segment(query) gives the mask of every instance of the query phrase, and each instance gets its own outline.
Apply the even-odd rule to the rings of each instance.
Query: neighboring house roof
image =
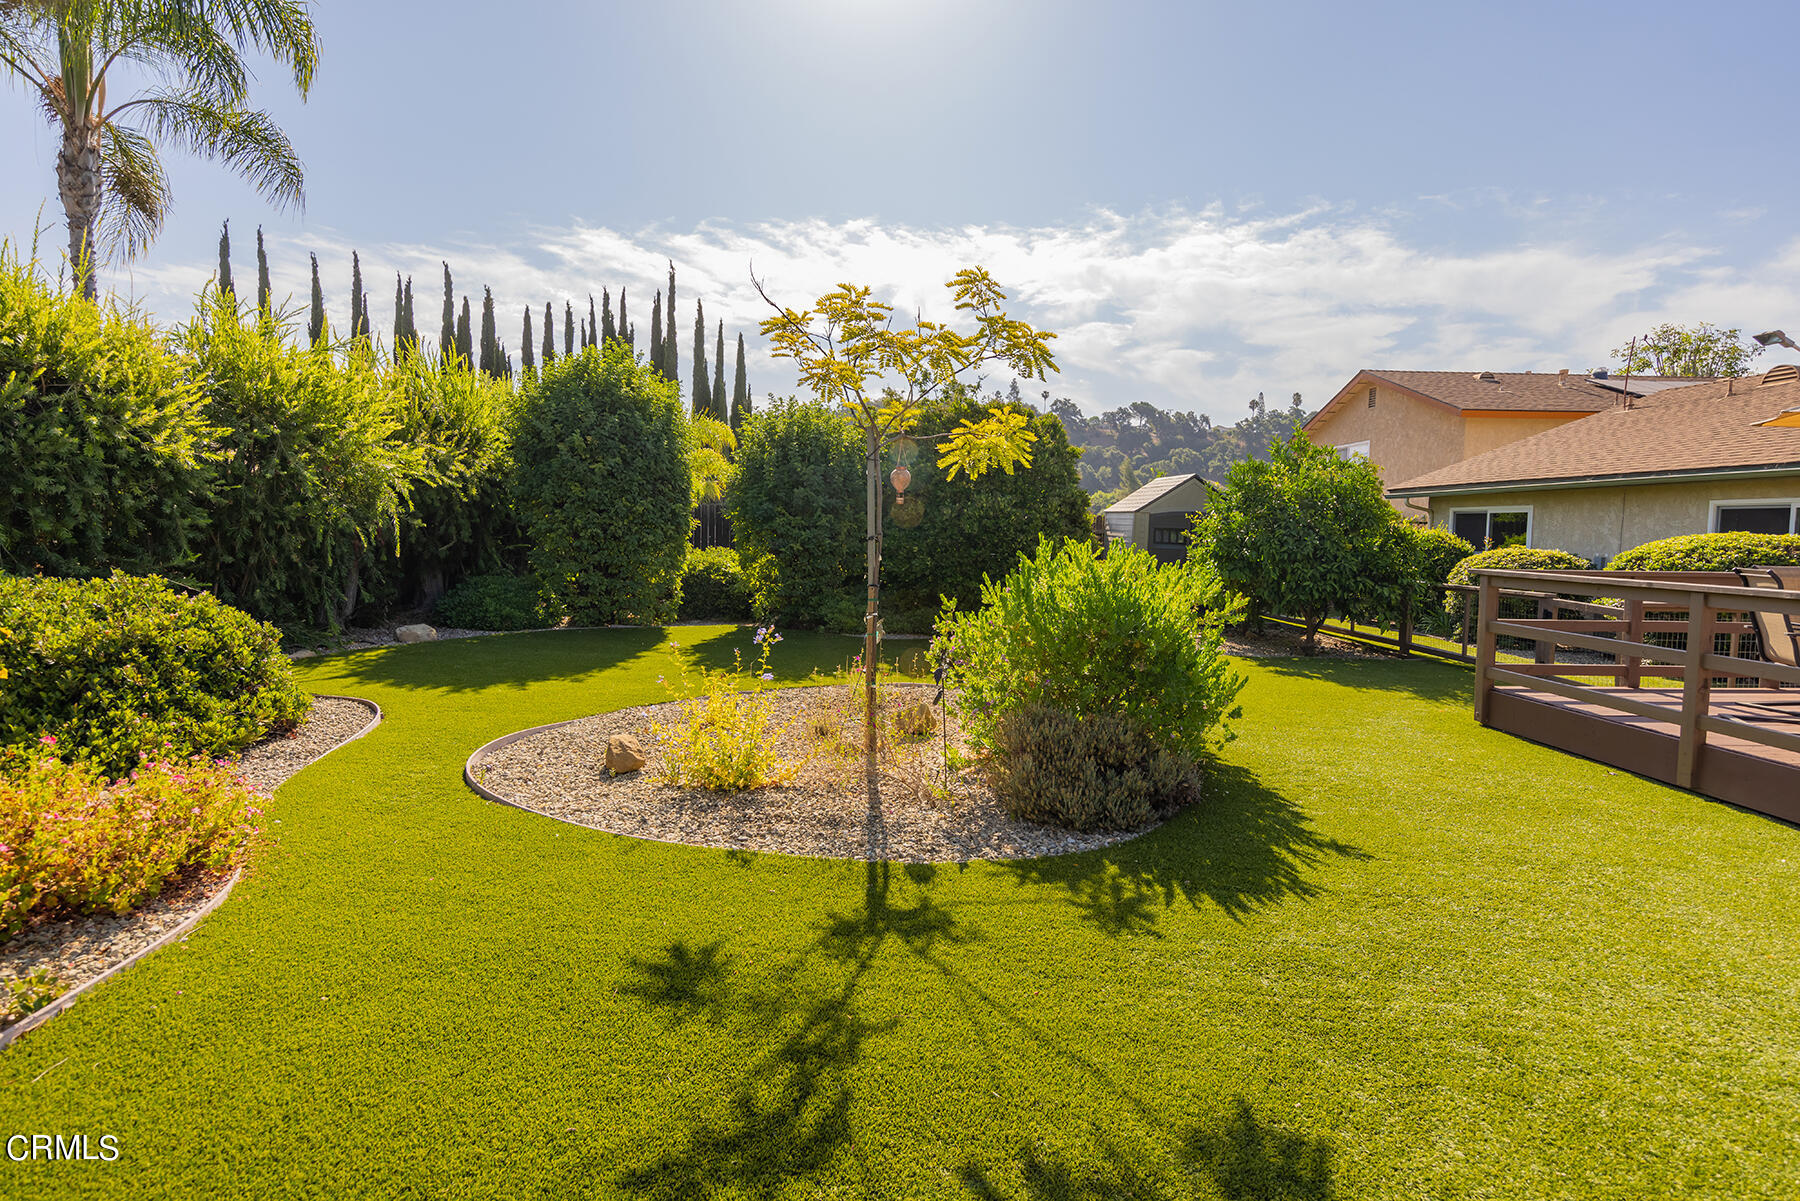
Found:
[[[1426,496],[1539,487],[1595,485],[1670,478],[1800,473],[1800,427],[1767,424],[1786,410],[1800,405],[1800,380],[1785,372],[1780,382],[1763,385],[1761,375],[1661,391],[1635,402],[1631,408],[1611,408],[1395,485],[1388,491],[1391,496]]]
[[[1332,400],[1302,427],[1309,430],[1328,415],[1356,402],[1370,384],[1385,385],[1460,412],[1509,412],[1586,414],[1616,406],[1626,385],[1622,378],[1595,378],[1589,375],[1528,372],[1411,371],[1367,369],[1360,371]],[[1629,394],[1639,397],[1665,388],[1693,386],[1695,379],[1634,375],[1629,382]]]
[[[1148,507],[1153,502],[1189,482],[1197,480],[1215,487],[1219,487],[1198,474],[1183,474],[1162,476],[1144,485],[1103,510],[1104,513],[1121,513],[1136,512]]]

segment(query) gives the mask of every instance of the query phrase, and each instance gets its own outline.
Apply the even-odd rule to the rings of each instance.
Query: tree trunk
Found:
[[[99,131],[84,122],[72,130],[66,126],[56,165],[60,196],[67,220],[72,279],[85,297],[95,299],[98,293],[93,263],[97,254],[97,226],[103,193]]]
[[[867,607],[863,660],[865,700],[864,740],[865,744],[865,780],[871,806],[877,803],[879,788],[877,753],[877,671],[878,641],[877,637],[880,554],[881,495],[880,490],[880,442],[878,430],[871,424],[867,434]]]

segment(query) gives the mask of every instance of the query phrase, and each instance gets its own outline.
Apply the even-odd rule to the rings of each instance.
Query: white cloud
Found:
[[[489,241],[360,246],[372,317],[380,330],[389,326],[392,272],[413,275],[418,323],[428,338],[437,330],[442,259],[478,311],[482,284],[494,288],[503,339],[516,346],[522,307],[554,301],[560,325],[563,301],[627,288],[641,347],[647,339],[652,295],[666,284],[667,260],[677,263],[681,359],[687,371],[695,299],[704,301],[708,323],[747,333],[756,392],[793,390],[793,371],[765,355],[754,327],[767,310],[750,284],[752,267],[777,299],[797,307],[842,281],[868,283],[904,316],[952,317],[942,284],[960,266],[983,263],[1010,292],[1014,315],[1062,334],[1055,344],[1064,375],[1025,390],[1069,394],[1090,410],[1143,400],[1234,421],[1257,391],[1284,399],[1296,389],[1317,406],[1362,366],[1450,369],[1585,369],[1604,363],[1609,348],[1660,320],[1752,326],[1800,320],[1800,292],[1790,282],[1800,261],[1800,241],[1774,250],[1766,262],[1730,266],[1697,240],[1666,240],[1621,251],[1598,251],[1563,240],[1451,253],[1407,243],[1393,221],[1321,207],[1274,215],[1216,208],[1124,215],[1103,211],[1070,226],[921,228],[861,219],[707,223],[693,229],[525,228]],[[306,303],[308,253],[318,254],[334,325],[347,315],[350,243],[324,232],[271,245],[277,289]],[[180,316],[213,268],[212,263],[157,263],[154,259],[131,276],[137,297],[164,316]],[[235,246],[235,275],[243,287],[254,275],[253,237]],[[1010,377],[1001,368],[988,377],[1003,387]]]

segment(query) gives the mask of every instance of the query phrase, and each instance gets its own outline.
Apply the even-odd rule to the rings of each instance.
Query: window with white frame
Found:
[[[1370,441],[1363,441],[1338,445],[1334,448],[1340,457],[1347,460],[1358,454],[1367,459],[1370,454]]]
[[[1532,509],[1527,506],[1486,509],[1452,509],[1450,519],[1450,531],[1479,550],[1511,546],[1530,546]]]
[[[1711,504],[1710,531],[1716,533],[1741,532],[1763,534],[1788,534],[1797,532],[1796,510],[1800,508],[1800,498],[1773,498],[1716,501]]]

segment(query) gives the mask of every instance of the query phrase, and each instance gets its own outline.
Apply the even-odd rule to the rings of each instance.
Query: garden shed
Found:
[[[1101,513],[1108,542],[1125,541],[1146,549],[1163,561],[1178,561],[1186,556],[1190,523],[1206,506],[1209,490],[1220,486],[1197,474],[1161,476],[1122,498]]]

